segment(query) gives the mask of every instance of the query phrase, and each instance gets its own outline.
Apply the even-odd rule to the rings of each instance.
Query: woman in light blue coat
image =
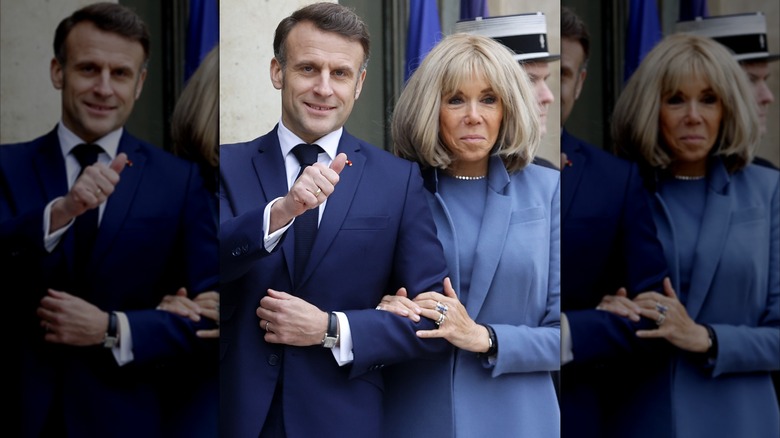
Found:
[[[445,338],[454,346],[447,355],[410,362],[385,369],[386,437],[559,437],[559,410],[551,374],[560,363],[559,250],[559,172],[531,164],[541,133],[534,93],[526,74],[503,45],[485,37],[457,34],[445,38],[431,51],[408,82],[396,106],[392,123],[395,154],[421,164],[439,238],[445,250],[451,281],[445,281],[445,295],[433,292],[420,294],[413,302],[403,298],[404,292],[384,298],[377,309],[434,320],[439,329],[417,332],[421,338]],[[414,258],[414,253],[398,256]]]
[[[641,315],[654,321],[658,328],[636,332],[639,337],[663,339],[675,348],[667,366],[659,367],[651,380],[646,369],[636,375],[638,382],[656,381],[654,387],[640,387],[633,395],[632,425],[672,425],[673,437],[780,437],[780,413],[769,371],[780,369],[780,174],[777,170],[750,164],[759,133],[757,110],[746,75],[727,50],[713,40],[689,35],[673,35],[664,39],[649,53],[630,80],[616,105],[613,120],[613,140],[624,155],[637,161],[654,196],[653,215],[671,275],[663,291],[640,294],[634,300],[641,308]],[[672,418],[643,418],[651,406],[670,405]],[[660,436],[647,426],[640,431],[625,430],[624,436]]]

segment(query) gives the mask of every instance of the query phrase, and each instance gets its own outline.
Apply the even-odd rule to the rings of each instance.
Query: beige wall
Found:
[[[220,5],[220,144],[251,140],[269,131],[279,121],[281,114],[280,92],[273,87],[270,80],[270,62],[273,56],[272,44],[275,30],[279,22],[295,10],[316,1],[309,0],[221,0]]]
[[[53,40],[54,30],[59,22],[78,8],[92,3],[96,0],[59,0],[55,1],[41,0],[0,0],[0,143],[19,142],[33,139],[52,129],[60,118],[59,91],[53,88],[49,74],[49,67],[53,54]]]

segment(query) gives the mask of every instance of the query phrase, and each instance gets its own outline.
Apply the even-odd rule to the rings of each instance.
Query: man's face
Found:
[[[569,38],[562,38],[561,43],[561,119],[561,126],[564,125],[573,108],[575,102],[580,95],[587,72],[583,65],[584,61],[584,52],[582,46],[577,40]]]
[[[124,125],[132,111],[135,101],[140,95],[147,72],[143,67],[144,53],[142,45],[138,42],[127,39],[117,34],[100,30],[92,22],[81,22],[74,27],[68,35],[64,43],[66,54],[65,65],[61,65],[55,58],[51,61],[50,73],[53,86],[61,91],[62,109],[62,117],[64,125],[86,142],[92,142]]]
[[[291,30],[286,41],[286,66],[283,70],[276,58],[271,61],[271,77],[274,87],[282,91],[282,118],[284,125],[303,140],[310,143],[342,127],[350,115],[355,101],[359,96],[366,72],[360,70],[364,54],[360,43],[331,32],[324,32],[318,29],[310,22],[301,22]]]
[[[769,75],[769,66],[768,62],[754,62],[750,63],[741,63],[743,69],[747,74],[754,92],[755,100],[758,106],[759,122],[761,135],[765,134],[767,129],[766,124],[766,117],[770,104],[774,101],[774,97],[767,83]]]
[[[546,134],[546,127],[547,115],[549,107],[554,101],[554,97],[546,82],[550,75],[550,68],[548,62],[527,62],[522,64],[532,83],[540,112],[540,120],[543,134]]]

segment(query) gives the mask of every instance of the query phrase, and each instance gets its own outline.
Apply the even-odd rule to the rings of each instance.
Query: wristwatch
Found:
[[[338,319],[334,312],[330,312],[328,324],[327,331],[321,343],[322,346],[329,349],[334,347],[338,341],[339,337],[338,328]]]
[[[109,312],[109,316],[108,327],[103,340],[103,347],[107,348],[111,348],[115,347],[118,343],[119,339],[117,335],[117,316],[115,312]]]

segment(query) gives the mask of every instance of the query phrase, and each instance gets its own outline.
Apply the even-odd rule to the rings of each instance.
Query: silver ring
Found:
[[[656,321],[656,325],[660,327],[664,322],[666,317],[664,313],[660,313],[658,318]]]
[[[379,305],[377,305],[375,309],[377,310],[381,310],[381,306],[382,308],[381,304]]]
[[[446,304],[439,302],[437,302],[436,305],[436,310],[441,313],[445,315],[446,315],[447,311],[448,311],[448,307]]]
[[[270,321],[267,321],[265,325],[265,331],[268,332],[269,332],[268,325],[269,327]]]
[[[315,197],[321,194],[322,192],[321,188],[318,187],[317,191],[314,194]]]
[[[656,309],[659,313],[664,314],[668,311],[668,307],[664,305],[659,302],[656,302]]]
[[[438,326],[436,327],[440,327],[444,322],[446,318],[446,316],[442,313],[440,313],[438,320],[434,323]]]
[[[95,195],[97,196],[101,194],[102,194],[102,190],[101,188],[97,188],[96,192],[95,190]]]

